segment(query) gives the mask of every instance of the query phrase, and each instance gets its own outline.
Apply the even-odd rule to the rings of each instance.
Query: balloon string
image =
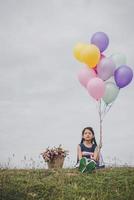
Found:
[[[105,109],[102,119],[103,120],[106,115],[109,111],[113,105],[113,103],[107,105],[106,104]]]
[[[104,118],[111,108],[113,104],[114,103],[108,104],[103,103],[102,99],[98,100],[100,101],[97,101],[96,107],[98,111],[99,117],[99,130],[100,134],[99,143],[98,149],[99,153],[102,147],[103,137],[102,129],[103,131],[103,122]]]
[[[101,98],[99,102],[98,101],[99,105],[98,111],[99,115],[99,120],[100,130],[100,134],[99,149],[103,148],[102,147],[102,138],[103,140],[102,135],[102,126],[103,120],[104,118],[111,108],[113,104],[113,103],[107,105],[105,104],[102,105],[102,103]]]
[[[99,147],[99,151],[102,147],[102,110],[101,106],[102,108],[102,103],[100,99],[99,104],[99,111],[98,109],[99,113],[99,117],[100,129],[100,136]]]
[[[102,104],[104,105],[102,109],[102,121],[104,117],[103,117],[105,114],[107,108],[106,104]]]

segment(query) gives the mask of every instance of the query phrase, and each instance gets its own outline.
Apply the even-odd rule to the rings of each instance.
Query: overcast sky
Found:
[[[11,165],[23,167],[24,154],[27,158],[42,161],[39,155],[43,149],[61,144],[70,151],[69,157],[66,161],[66,165],[72,165],[76,159],[76,152],[77,144],[80,142],[82,129],[86,126],[92,126],[95,130],[97,142],[99,138],[99,120],[95,102],[88,94],[86,90],[81,86],[77,79],[77,75],[79,71],[83,66],[73,58],[72,49],[77,42],[85,42],[89,43],[93,33],[99,31],[103,31],[107,33],[110,39],[109,49],[105,51],[105,55],[109,56],[114,53],[121,52],[127,56],[127,64],[134,69],[134,20],[134,1],[120,0],[104,0],[100,1],[94,0],[20,0],[0,0],[0,163],[7,163],[9,156],[12,160]],[[103,145],[102,154],[106,162],[114,162],[114,157],[116,157],[119,163],[123,163],[134,164],[134,152],[133,148],[134,144],[134,105],[134,82],[132,81],[130,85],[122,89],[112,108],[106,117],[103,126]]]

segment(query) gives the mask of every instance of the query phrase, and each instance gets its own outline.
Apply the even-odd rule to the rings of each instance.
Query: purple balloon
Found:
[[[102,52],[107,48],[109,43],[109,39],[107,35],[105,34],[107,33],[101,32],[97,32],[95,33],[94,33],[91,39],[91,43],[97,46],[100,50],[100,52]]]
[[[116,69],[114,73],[114,78],[116,83],[119,88],[122,88],[128,85],[131,81],[133,77],[133,72],[131,68],[126,65],[122,65]]]

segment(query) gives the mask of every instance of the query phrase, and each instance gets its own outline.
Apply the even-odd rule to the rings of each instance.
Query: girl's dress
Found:
[[[96,144],[92,144],[92,147],[88,147],[83,144],[85,143],[81,143],[79,144],[81,148],[81,150],[82,154],[83,152],[82,157],[84,157],[88,159],[92,159],[92,156],[94,152],[97,145]],[[94,161],[96,162],[96,166],[100,165],[99,164],[99,162],[98,161]]]
[[[85,155],[82,155],[87,158],[91,158],[90,159],[92,158],[92,154],[94,153],[96,146],[95,144],[92,144],[92,147],[88,147],[83,144],[85,143],[81,143],[79,144],[81,148],[81,152]]]
[[[80,160],[77,159],[77,167],[78,165],[80,169],[81,168],[80,170],[81,172],[81,170],[84,171],[82,170],[86,168],[84,166],[86,165],[89,170],[88,170],[89,172],[92,167],[92,169],[99,168],[103,168],[105,167],[104,163],[102,164],[101,162],[101,167],[100,165],[100,161],[102,162],[102,156],[100,153],[99,157],[99,161],[94,161],[92,158],[94,152],[97,145],[96,144],[92,144],[92,147],[88,147],[83,144],[85,143],[81,143],[79,144],[81,149],[82,155],[83,158]],[[81,167],[81,165],[83,165],[82,168]],[[83,163],[84,161],[84,165]]]

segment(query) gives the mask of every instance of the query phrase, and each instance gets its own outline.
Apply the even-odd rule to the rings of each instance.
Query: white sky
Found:
[[[77,144],[80,142],[82,129],[86,126],[92,126],[95,130],[97,141],[99,137],[99,128],[98,115],[94,101],[80,84],[77,79],[77,73],[82,68],[82,64],[78,63],[72,56],[72,48],[78,42],[89,42],[93,33],[99,31],[104,31],[109,35],[110,41],[109,49],[104,53],[108,56],[114,53],[121,52],[127,56],[127,64],[133,68],[134,64],[134,42],[133,38],[134,32],[133,12],[134,8],[134,2],[125,0],[113,0],[109,1],[105,0],[100,1],[94,0],[37,0],[15,0],[4,0],[0,2],[0,163],[7,163],[9,156],[12,160],[9,164],[24,167],[23,159],[25,154],[29,160],[31,157],[37,162],[43,161],[38,155],[48,146],[56,146],[61,143],[64,147],[70,151],[69,159],[66,159],[66,165],[69,166],[76,161],[76,152]],[[134,127],[133,116],[134,108],[133,104],[134,100],[134,85],[132,81],[126,88],[122,89],[113,107],[106,117],[104,122],[103,133],[103,147],[102,151],[105,162],[114,162],[114,157],[117,157],[117,162],[122,163],[134,164]],[[15,154],[14,159],[11,154]]]

